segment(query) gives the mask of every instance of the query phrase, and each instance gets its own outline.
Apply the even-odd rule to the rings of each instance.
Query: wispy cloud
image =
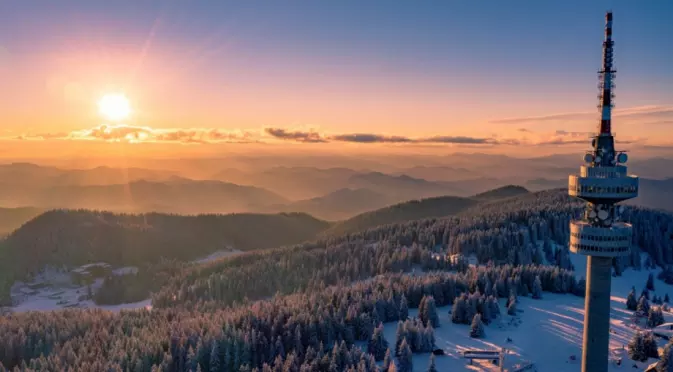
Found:
[[[117,125],[101,125],[93,128],[73,131],[69,133],[53,133],[23,134],[13,138],[21,140],[44,140],[48,139],[59,140],[98,140],[110,142],[127,142],[131,143],[150,142],[193,143],[246,143],[255,142],[258,136],[254,132],[240,131],[228,131],[217,129],[198,128],[182,129],[157,129],[139,126]]]
[[[534,123],[554,121],[575,121],[597,119],[599,115],[597,111],[588,111],[584,112],[579,112],[561,113],[539,116],[519,117],[498,119],[489,121],[492,123],[503,124],[519,124]],[[654,116],[667,117],[673,117],[673,106],[669,105],[647,105],[628,108],[617,108],[613,110],[613,116],[616,117],[633,119],[640,118],[645,118]]]
[[[269,135],[275,138],[285,140],[290,140],[300,142],[313,143],[317,143],[328,142],[321,135],[320,133],[313,131],[290,131],[285,129],[279,128],[265,128],[264,131]]]
[[[537,132],[522,128],[517,130],[522,135],[511,137],[505,137],[497,134],[487,137],[442,135],[419,137],[400,136],[375,133],[323,133],[314,129],[291,129],[268,127],[261,130],[227,130],[207,128],[184,128],[160,129],[141,126],[114,125],[102,125],[93,128],[78,130],[67,133],[46,133],[14,135],[3,139],[26,140],[73,140],[136,143],[170,143],[193,144],[242,143],[259,143],[290,142],[310,144],[345,143],[411,145],[433,145],[480,146],[532,146],[561,145],[589,145],[592,133],[557,130],[549,133]],[[644,143],[642,138],[620,138],[620,143]]]
[[[366,133],[358,133],[354,134],[343,134],[330,136],[329,139],[333,141],[349,142],[364,143],[406,143],[415,142],[411,138],[400,136],[388,136],[376,134]]]
[[[378,143],[401,144],[428,144],[432,143],[439,144],[474,144],[491,145],[500,144],[495,138],[484,138],[460,136],[439,136],[415,138],[404,136],[395,136],[372,133],[323,134],[315,131],[293,131],[277,128],[265,128],[265,133],[277,139],[299,142],[317,143],[338,142],[343,142],[369,144]]]

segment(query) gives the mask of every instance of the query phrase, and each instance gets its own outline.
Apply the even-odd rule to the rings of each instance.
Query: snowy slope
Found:
[[[541,300],[520,297],[518,308],[521,312],[517,316],[520,321],[519,326],[511,324],[514,317],[506,315],[504,307],[505,299],[500,300],[502,316],[501,328],[496,322],[486,326],[486,337],[482,339],[473,339],[469,337],[469,326],[452,324],[448,313],[449,307],[438,308],[441,324],[435,331],[437,346],[443,349],[448,355],[435,357],[438,371],[499,371],[498,367],[484,362],[470,366],[462,356],[462,351],[468,349],[484,349],[493,350],[504,347],[510,350],[505,362],[506,370],[512,371],[515,364],[522,364],[526,361],[532,361],[539,371],[571,372],[580,371],[581,347],[583,331],[584,299],[568,294],[554,294],[545,292]],[[639,295],[646,282],[649,273],[655,271],[627,269],[621,277],[613,278],[612,291],[611,332],[610,347],[615,358],[623,356],[623,362],[620,367],[611,362],[610,371],[635,371],[642,370],[649,364],[657,360],[653,359],[645,363],[637,363],[630,360],[626,353],[626,346],[637,329],[632,320],[632,313],[625,308],[625,302],[631,286],[635,286]],[[429,354],[414,354],[414,371],[425,371],[429,361]],[[571,255],[578,277],[584,276],[586,268],[586,257]],[[667,293],[673,294],[673,287],[656,279],[654,295],[662,296]],[[396,323],[384,324],[386,337],[390,345],[395,345]],[[665,313],[666,322],[673,322],[673,314]],[[410,309],[410,316],[416,316],[416,309]],[[660,346],[665,345],[665,340],[660,340]],[[511,343],[505,342],[508,337],[512,339]],[[639,368],[632,368],[635,363]],[[574,355],[576,360],[569,359]]]

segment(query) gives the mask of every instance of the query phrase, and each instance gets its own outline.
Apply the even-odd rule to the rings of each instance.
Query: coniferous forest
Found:
[[[585,284],[574,275],[567,248],[569,219],[580,213],[583,204],[566,196],[562,190],[552,190],[481,204],[455,216],[409,221],[297,245],[247,253],[202,265],[168,264],[143,279],[129,275],[103,286],[99,294],[108,303],[125,301],[128,291],[142,281],[157,281],[153,287],[144,288],[152,293],[152,309],[114,313],[98,310],[71,309],[58,311],[10,314],[0,317],[0,361],[5,369],[36,370],[202,371],[379,371],[395,362],[396,370],[411,370],[411,353],[429,352],[435,348],[434,329],[449,321],[471,325],[471,337],[483,337],[484,326],[515,307],[517,296],[545,297],[543,291],[583,296]],[[624,218],[634,223],[634,245],[653,256],[653,264],[663,267],[673,263],[672,250],[673,215],[648,209],[628,208]],[[627,266],[640,267],[639,250],[635,248],[631,257],[614,261],[616,275]],[[381,323],[397,322],[397,340],[388,344],[381,337]],[[437,316],[436,307],[452,306],[452,316]],[[470,267],[465,257],[473,255],[482,265]],[[409,318],[409,309],[419,308],[419,318]]]

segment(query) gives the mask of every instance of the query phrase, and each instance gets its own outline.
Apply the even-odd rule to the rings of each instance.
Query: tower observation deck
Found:
[[[584,155],[585,165],[581,167],[580,173],[569,177],[568,189],[569,195],[585,200],[587,204],[582,219],[570,221],[570,251],[587,256],[587,281],[586,286],[582,372],[608,372],[608,358],[610,306],[611,274],[613,258],[630,254],[632,226],[620,219],[623,207],[615,204],[638,196],[638,177],[628,174],[625,164],[628,159],[627,153],[615,151],[611,126],[611,113],[613,105],[613,82],[616,72],[613,68],[612,13],[608,11],[606,15],[605,38],[603,45],[603,66],[599,72],[599,109],[601,116],[597,133],[592,140],[592,149]]]

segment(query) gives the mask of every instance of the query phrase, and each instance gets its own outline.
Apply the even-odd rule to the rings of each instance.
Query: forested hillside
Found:
[[[200,267],[188,268],[183,274],[174,276],[153,298],[154,306],[192,305],[202,300],[213,300],[226,304],[246,298],[253,299],[272,295],[277,292],[289,293],[297,289],[312,288],[366,278],[389,272],[409,271],[415,263],[429,269],[442,268],[446,263],[431,258],[433,253],[470,255],[474,254],[481,263],[489,262],[518,265],[535,264],[553,264],[565,269],[572,269],[567,248],[569,236],[569,220],[580,213],[584,203],[568,196],[564,190],[550,190],[475,206],[456,216],[436,219],[425,219],[381,226],[357,233],[328,238],[290,248],[259,252],[224,260]],[[627,219],[634,222],[634,248],[631,256],[615,261],[619,273],[624,266],[640,266],[640,247],[654,256],[659,264],[673,264],[672,251],[673,215],[661,212],[629,207],[624,214]],[[559,243],[564,249],[553,251],[553,243]],[[259,276],[260,271],[267,275]]]
[[[333,225],[329,230],[324,233],[325,236],[335,236],[362,231],[374,227],[394,223],[427,218],[442,217],[453,215],[472,207],[479,202],[487,202],[527,194],[528,190],[520,186],[509,185],[481,193],[468,198],[453,196],[441,196],[409,201],[361,214]]]
[[[366,212],[341,222],[337,222],[328,230],[323,234],[326,236],[336,236],[365,230],[377,226],[399,222],[426,218],[448,216],[459,212],[478,203],[474,199],[452,196],[443,196],[410,201],[393,205],[369,212]]]
[[[435,306],[460,303],[480,314],[484,321],[498,316],[492,299],[530,295],[539,276],[542,290],[582,295],[584,283],[571,274],[567,248],[569,219],[581,212],[582,202],[568,197],[564,190],[552,190],[474,205],[455,216],[396,223],[292,247],[253,252],[201,265],[178,268],[152,297],[153,310],[113,313],[85,310],[17,314],[0,317],[0,333],[7,336],[0,340],[0,359],[5,366],[11,367],[25,363],[27,367],[60,370],[67,366],[95,370],[111,368],[147,370],[153,365],[172,371],[205,370],[239,370],[250,371],[299,370],[376,371],[374,362],[384,354],[374,346],[365,353],[353,346],[356,341],[371,340],[380,322],[405,320],[405,309],[420,306],[432,296]],[[659,265],[671,264],[673,216],[667,213],[637,208],[627,208],[625,218],[634,223],[634,244],[649,252]],[[411,352],[427,352],[433,342],[432,329],[421,319],[402,322],[396,345],[390,345],[391,357],[402,364]],[[640,265],[639,251],[636,247],[632,256],[615,262],[617,275],[625,265]],[[482,263],[491,262],[495,264],[471,269],[461,257],[472,254]],[[418,269],[429,273],[410,276],[395,274]],[[270,296],[274,298],[255,303],[249,302]],[[277,296],[300,291],[288,297]],[[456,260],[447,258],[460,253]]]
[[[527,189],[521,186],[515,185],[509,185],[501,187],[495,189],[480,193],[473,196],[472,198],[482,201],[488,201],[497,200],[505,198],[523,195],[529,193]]]
[[[154,213],[135,215],[79,210],[55,210],[40,215],[9,235],[2,243],[1,251],[6,260],[2,260],[0,264],[7,270],[24,275],[38,271],[46,265],[73,267],[93,262],[105,262],[114,266],[140,265],[158,261],[161,257],[188,261],[221,250],[235,249],[245,251],[269,248],[299,243],[312,238],[329,224],[305,214],[294,213],[269,215],[260,214],[203,215],[185,216]]]
[[[522,288],[533,288],[535,279],[540,277],[543,289],[563,293],[576,291],[576,281],[571,273],[557,268],[536,266],[519,267],[504,266],[466,270],[458,273],[434,273],[422,276],[390,275],[347,286],[340,286],[253,303],[227,307],[209,301],[201,302],[191,311],[182,307],[124,312],[116,314],[94,310],[68,310],[56,312],[34,312],[0,317],[0,362],[6,367],[24,366],[36,370],[64,370],[68,367],[78,370],[113,370],[154,371],[154,365],[162,371],[373,371],[379,371],[375,361],[396,358],[400,364],[410,360],[412,352],[427,353],[435,348],[434,331],[428,317],[417,320],[408,319],[408,309],[426,305],[434,307],[459,302],[463,303],[466,319],[480,313],[485,322],[498,318],[501,311],[496,298],[515,298]],[[398,322],[398,337],[394,345],[371,341],[381,322]],[[370,341],[366,351],[356,345],[356,341]]]

